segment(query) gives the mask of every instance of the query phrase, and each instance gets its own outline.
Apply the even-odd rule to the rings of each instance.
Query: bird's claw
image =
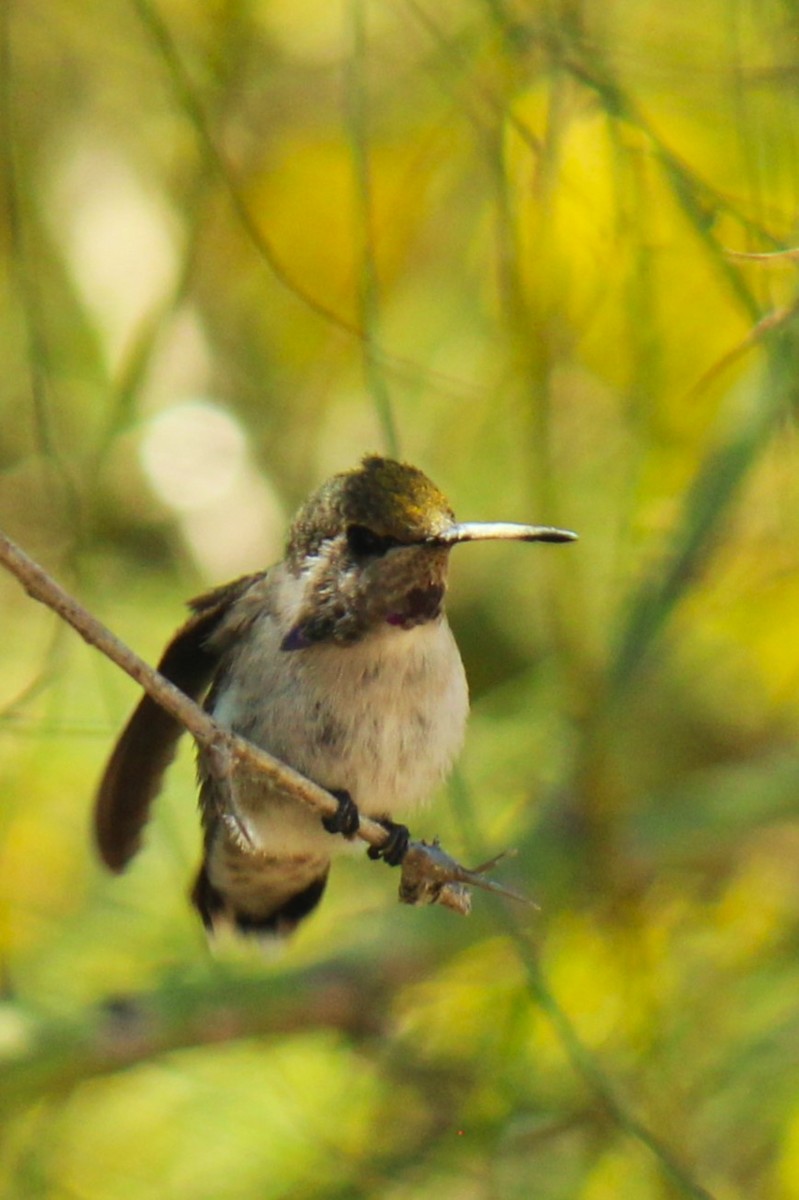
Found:
[[[342,835],[347,838],[353,838],[358,831],[360,824],[360,818],[358,809],[347,790],[334,790],[330,792],[338,802],[338,809],[333,815],[322,817],[322,825],[329,833]]]
[[[410,834],[407,827],[386,819],[379,819],[377,823],[381,825],[388,833],[388,838],[380,847],[370,846],[367,853],[369,857],[374,860],[381,859],[391,866],[397,866],[401,864],[407,852],[410,839]]]

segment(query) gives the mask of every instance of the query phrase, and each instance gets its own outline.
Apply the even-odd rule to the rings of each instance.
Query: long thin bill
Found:
[[[451,544],[482,540],[502,540],[539,541],[555,543],[573,542],[578,536],[575,532],[552,527],[500,522],[471,522],[456,524],[435,539],[438,543]]]

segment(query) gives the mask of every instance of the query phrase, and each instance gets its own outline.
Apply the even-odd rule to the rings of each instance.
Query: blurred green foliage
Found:
[[[310,489],[369,450],[395,451],[429,471],[463,518],[534,520],[577,528],[577,547],[478,546],[456,553],[450,609],[472,684],[474,707],[465,757],[452,787],[412,827],[473,863],[515,845],[502,877],[536,897],[541,912],[507,911],[478,894],[471,920],[394,904],[395,876],[359,858],[337,864],[328,900],[279,961],[229,951],[211,958],[185,896],[198,845],[189,747],[171,774],[142,854],[122,880],[105,877],[93,857],[87,826],[93,787],[136,689],[4,576],[0,578],[0,953],[0,1200],[239,1200],[274,1197],[607,1200],[689,1196],[799,1198],[799,753],[799,502],[795,256],[770,256],[797,243],[799,10],[786,0],[446,0],[219,0],[7,1],[2,10],[0,97],[4,167],[0,289],[0,525],[139,651],[154,661],[193,591],[278,557],[287,516]]]

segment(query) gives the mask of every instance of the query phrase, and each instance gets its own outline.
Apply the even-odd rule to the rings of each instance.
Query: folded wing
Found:
[[[164,773],[174,757],[183,726],[146,694],[135,709],[117,742],[106,768],[97,793],[94,812],[95,839],[102,860],[114,872],[121,872],[138,850],[142,831],[148,819],[152,802],[160,790]],[[172,639],[158,663],[158,670],[190,698],[198,701],[207,690],[226,644],[225,638],[211,640],[233,605],[263,573],[245,577],[210,592],[191,602],[194,614]]]

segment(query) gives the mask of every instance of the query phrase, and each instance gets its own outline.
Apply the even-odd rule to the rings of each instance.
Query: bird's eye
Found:
[[[354,524],[348,527],[346,536],[349,549],[356,558],[381,557],[390,549],[400,544],[396,539],[386,535],[380,535],[365,526]]]

